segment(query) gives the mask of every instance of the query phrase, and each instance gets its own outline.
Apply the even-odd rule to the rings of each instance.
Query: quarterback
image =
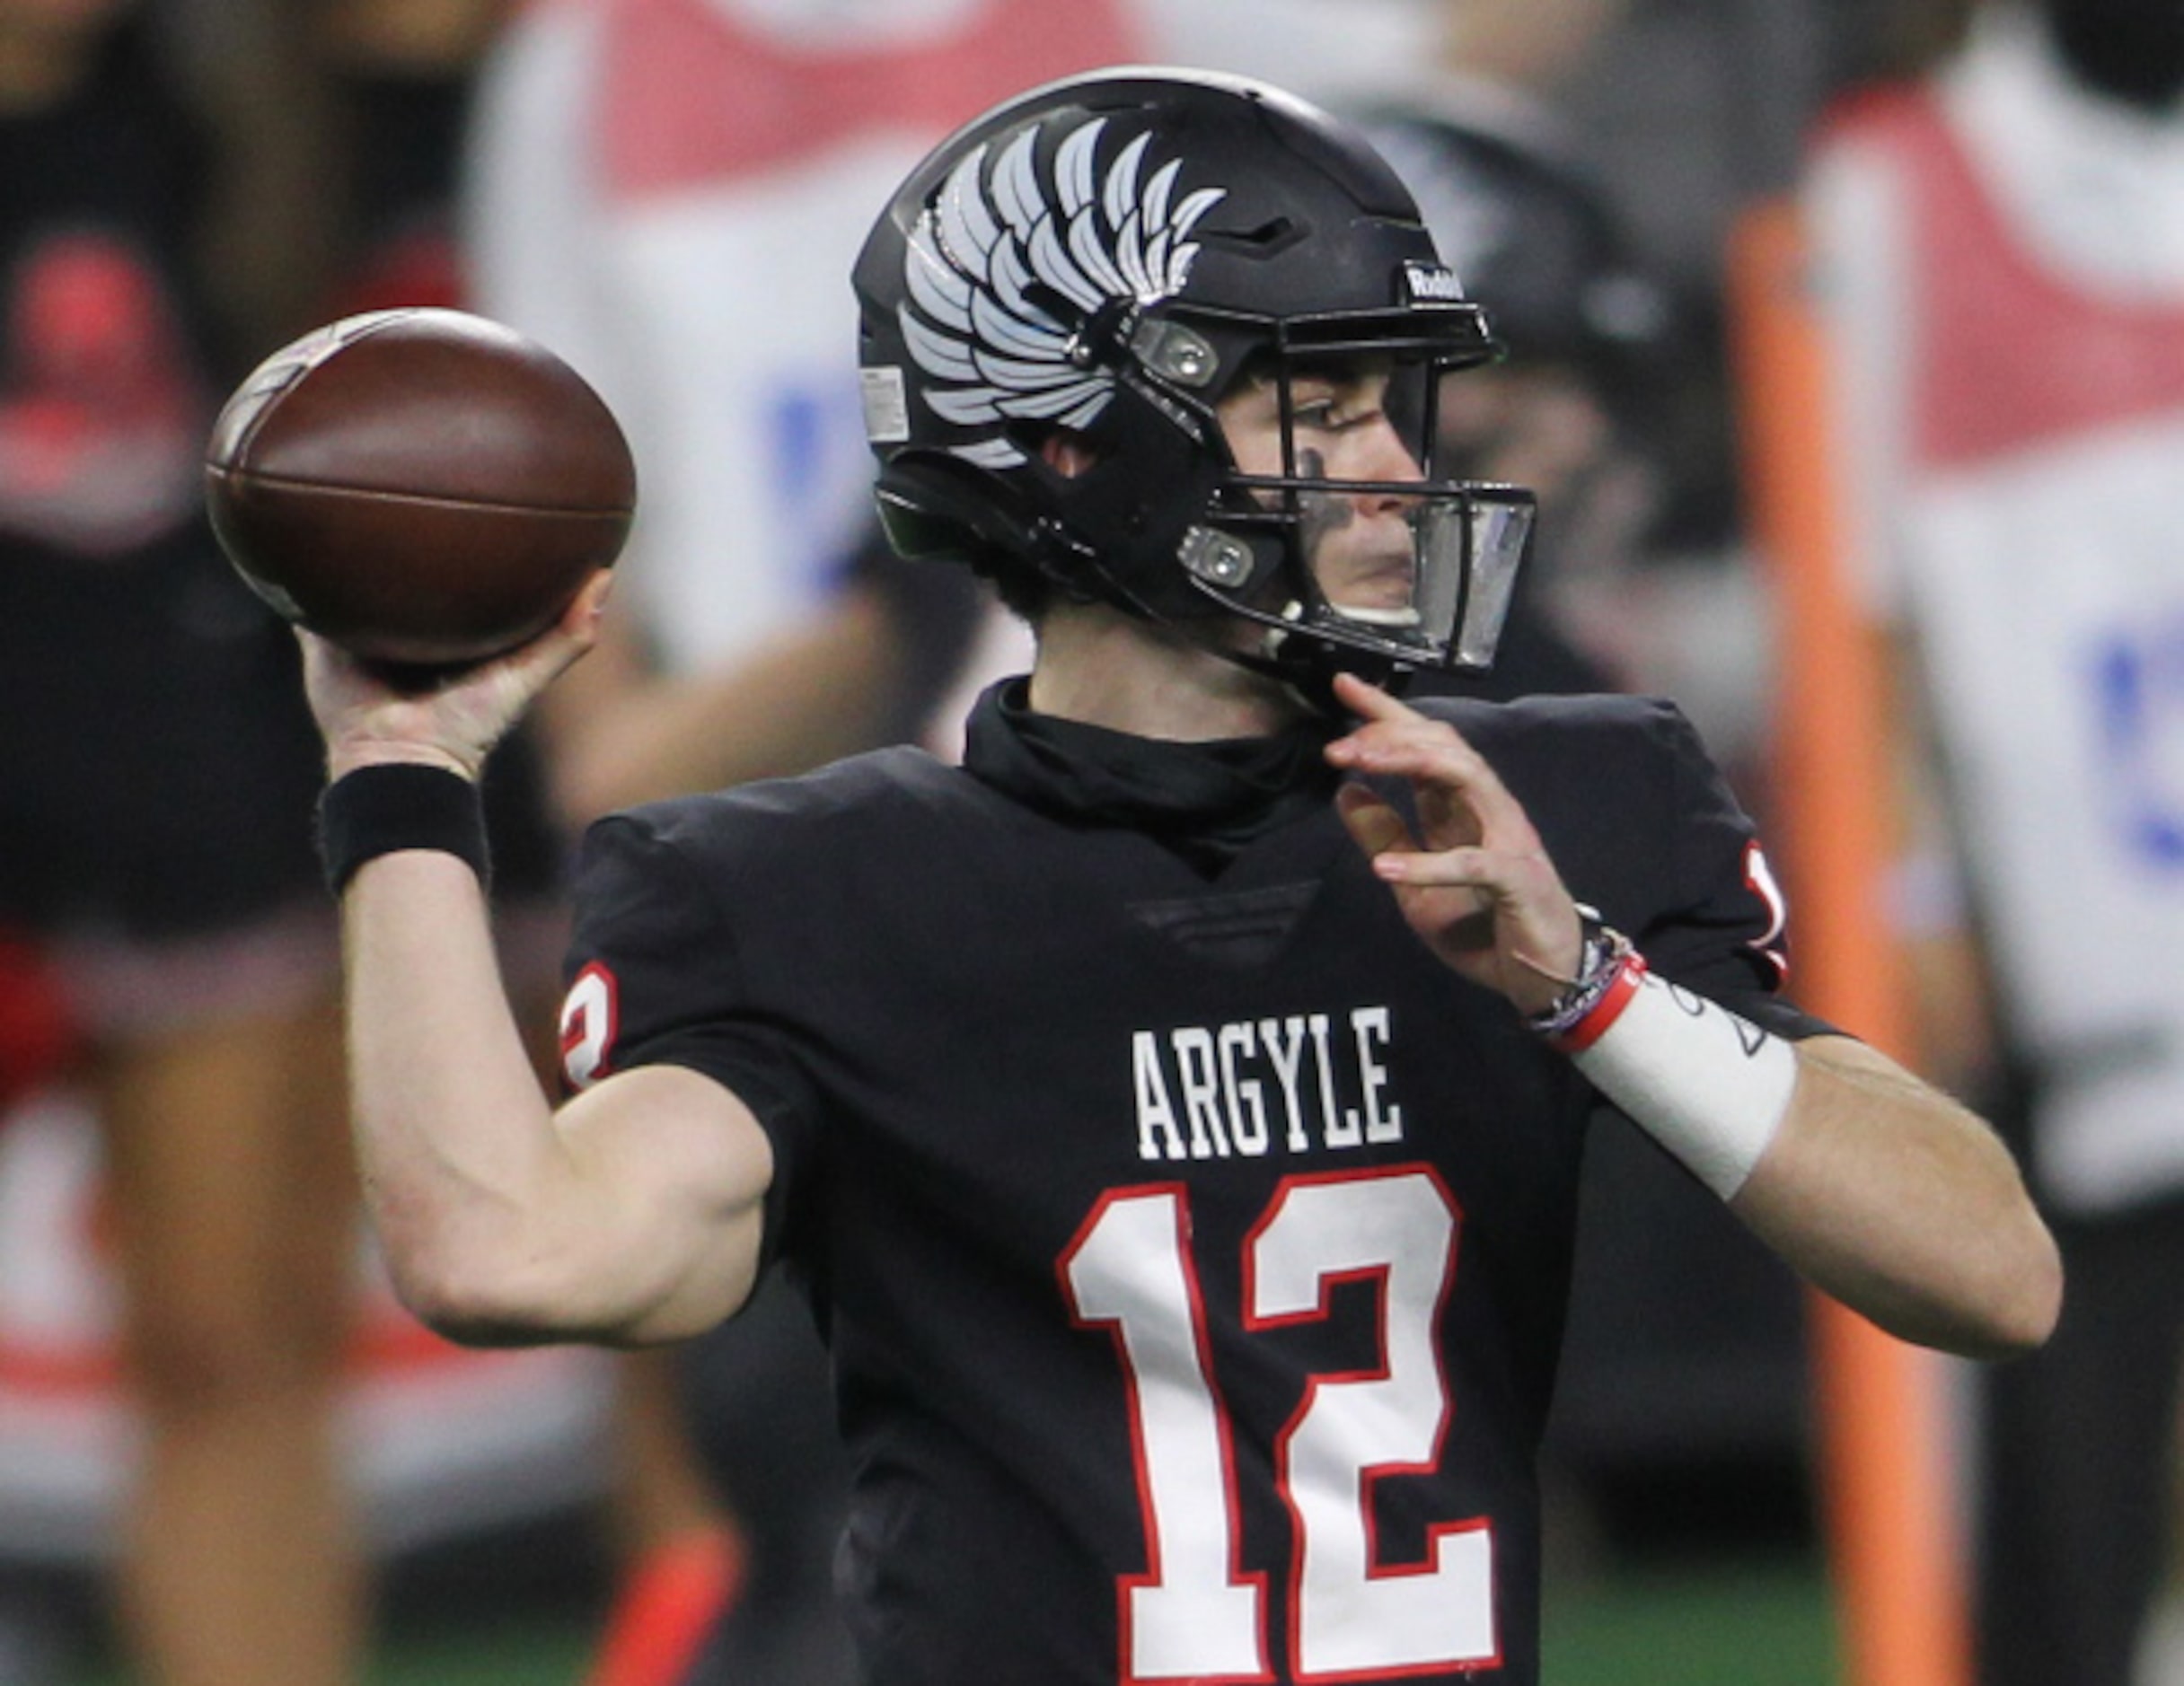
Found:
[[[1642,1129],[1816,1285],[1903,1337],[1982,1357],[2038,1346],[2057,1315],[2059,1269],[2012,1160],[1978,1118],[1782,998],[1783,916],[1752,827],[1672,707],[1630,699],[1402,702],[1401,678],[1489,662],[1534,513],[1529,495],[1436,469],[1437,394],[1497,349],[1392,172],[1347,127],[1270,88],[1223,77],[1126,69],[1048,85],[990,113],[937,148],[881,216],[856,267],[866,417],[901,566],[973,567],[1035,628],[1034,669],[980,699],[961,766],[909,749],[606,818],[586,841],[563,1032],[570,1098],[540,1095],[490,957],[474,780],[497,737],[596,634],[603,578],[535,645],[420,697],[310,641],[308,681],[330,756],[321,838],[344,907],[358,1151],[374,1215],[401,1292],[436,1328],[474,1341],[670,1341],[733,1315],[766,1269],[795,1274],[829,1342],[854,1487],[840,1573],[866,1676],[877,1684],[1537,1680],[1540,1523],[1535,1463],[1568,1295],[1580,1162],[1590,1130]]]

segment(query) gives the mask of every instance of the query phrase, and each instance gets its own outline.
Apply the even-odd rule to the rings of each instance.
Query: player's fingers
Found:
[[[1450,724],[1419,712],[1385,690],[1351,674],[1338,674],[1337,691],[1360,716],[1361,725],[1338,742],[1346,745],[1344,755],[1353,755],[1377,771],[1398,772],[1393,761],[1399,757],[1442,766],[1451,781],[1499,789],[1502,783],[1491,766]]]
[[[536,694],[595,645],[601,634],[601,624],[615,576],[612,568],[595,569],[556,620],[533,640],[499,659],[505,669],[519,676],[527,696]]]
[[[1466,888],[1480,891],[1498,901],[1514,904],[1550,894],[1558,881],[1545,856],[1469,844],[1444,849],[1379,854],[1374,857],[1374,871],[1386,881],[1416,888]]]
[[[1363,723],[1328,744],[1325,756],[1334,765],[1361,772],[1388,773],[1398,771],[1395,758],[1405,757],[1410,765],[1442,753],[1455,753],[1461,742],[1451,730],[1418,716],[1410,720]]]
[[[1329,745],[1327,754],[1331,763],[1356,773],[1405,779],[1422,791],[1422,813],[1428,822],[1429,840],[1443,846],[1476,839],[1451,834],[1447,828],[1520,841],[1531,836],[1528,817],[1490,764],[1451,726],[1406,710],[1405,716],[1371,722]]]
[[[371,700],[380,689],[365,665],[346,649],[298,625],[291,628],[301,650],[305,693],[321,719]]]
[[[1359,764],[1375,746],[1414,738],[1428,742],[1438,733],[1454,738],[1454,730],[1419,713],[1381,690],[1347,674],[1336,676],[1345,698],[1355,698],[1357,724],[1328,746],[1328,758],[1339,764]]]
[[[1336,672],[1333,687],[1337,699],[1364,720],[1421,719],[1424,717],[1387,690],[1352,673]]]
[[[1418,712],[1380,688],[1347,672],[1335,675],[1336,696],[1358,716],[1359,724],[1329,746],[1329,757],[1340,763],[1369,763],[1407,747],[1414,754],[1431,755],[1444,749],[1458,752],[1467,762],[1480,760],[1452,725]]]
[[[333,647],[322,638],[299,625],[292,625],[291,631],[298,645],[306,676],[315,675],[326,670],[331,659]]]
[[[1337,790],[1337,811],[1353,839],[1368,856],[1378,856],[1392,849],[1415,849],[1417,846],[1402,815],[1390,804],[1362,784],[1345,784]]]
[[[600,567],[581,587],[562,618],[561,624],[564,628],[584,630],[595,636],[597,625],[612,596],[617,575],[612,567]]]
[[[1465,890],[1494,905],[1515,926],[1531,929],[1540,940],[1559,950],[1577,923],[1574,905],[1554,865],[1542,850],[1468,846],[1440,850],[1404,854],[1389,852],[1373,857],[1373,869],[1382,880],[1406,891]]]

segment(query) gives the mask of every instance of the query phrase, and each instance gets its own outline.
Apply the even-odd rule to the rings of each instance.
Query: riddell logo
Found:
[[[1460,282],[1455,272],[1445,266],[1413,260],[1405,263],[1405,277],[1410,303],[1456,303],[1464,302],[1465,297]]]

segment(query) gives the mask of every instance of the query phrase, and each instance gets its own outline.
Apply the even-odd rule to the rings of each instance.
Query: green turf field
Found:
[[[1775,1559],[1750,1567],[1726,1564],[1620,1571],[1550,1594],[1545,1686],[1837,1686],[1836,1653],[1825,1589],[1811,1566],[1801,1560]],[[374,1677],[374,1686],[570,1686],[580,1675],[584,1632],[535,1618],[396,1637]]]
[[[1545,1640],[1545,1686],[1836,1686],[1840,1678],[1830,1604],[1819,1569],[1806,1559],[1773,1558],[1752,1563],[1712,1563],[1694,1567],[1628,1569],[1557,1590],[1550,1584]]]
[[[1546,1645],[1546,1686],[1836,1686],[1838,1676],[1831,1614],[1819,1576],[1805,1560],[1775,1559],[1749,1567],[1722,1563],[1616,1571],[1550,1594]],[[537,1615],[451,1626],[444,1615],[418,1631],[391,1636],[372,1686],[572,1686],[580,1675],[587,1630]]]
[[[1545,1686],[1840,1686],[1836,1648],[1825,1585],[1810,1553],[1774,1550],[1673,1562],[1639,1561],[1589,1571],[1550,1585],[1545,1645]],[[393,1612],[367,1686],[577,1686],[595,1630],[590,1600],[515,1595],[471,1605],[438,1601]],[[134,1686],[128,1674],[109,1661],[93,1664],[61,1686]]]

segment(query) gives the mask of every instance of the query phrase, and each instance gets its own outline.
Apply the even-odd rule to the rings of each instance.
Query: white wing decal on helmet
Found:
[[[1181,161],[1170,161],[1142,181],[1150,134],[1140,134],[1099,176],[1096,150],[1107,119],[1093,119],[1070,130],[1057,148],[1052,184],[1042,182],[1035,158],[1040,128],[1029,128],[1010,141],[987,168],[988,148],[982,145],[963,158],[909,233],[905,263],[906,298],[897,315],[911,356],[930,379],[921,396],[934,413],[956,426],[992,430],[952,450],[984,468],[1010,468],[1025,459],[1000,430],[1006,420],[1035,419],[1082,429],[1102,412],[1114,390],[1113,373],[1079,364],[1071,358],[1071,330],[1034,299],[1042,288],[1088,314],[1119,298],[1147,307],[1182,292],[1199,249],[1188,235],[1226,189],[1203,188],[1172,204]]]

